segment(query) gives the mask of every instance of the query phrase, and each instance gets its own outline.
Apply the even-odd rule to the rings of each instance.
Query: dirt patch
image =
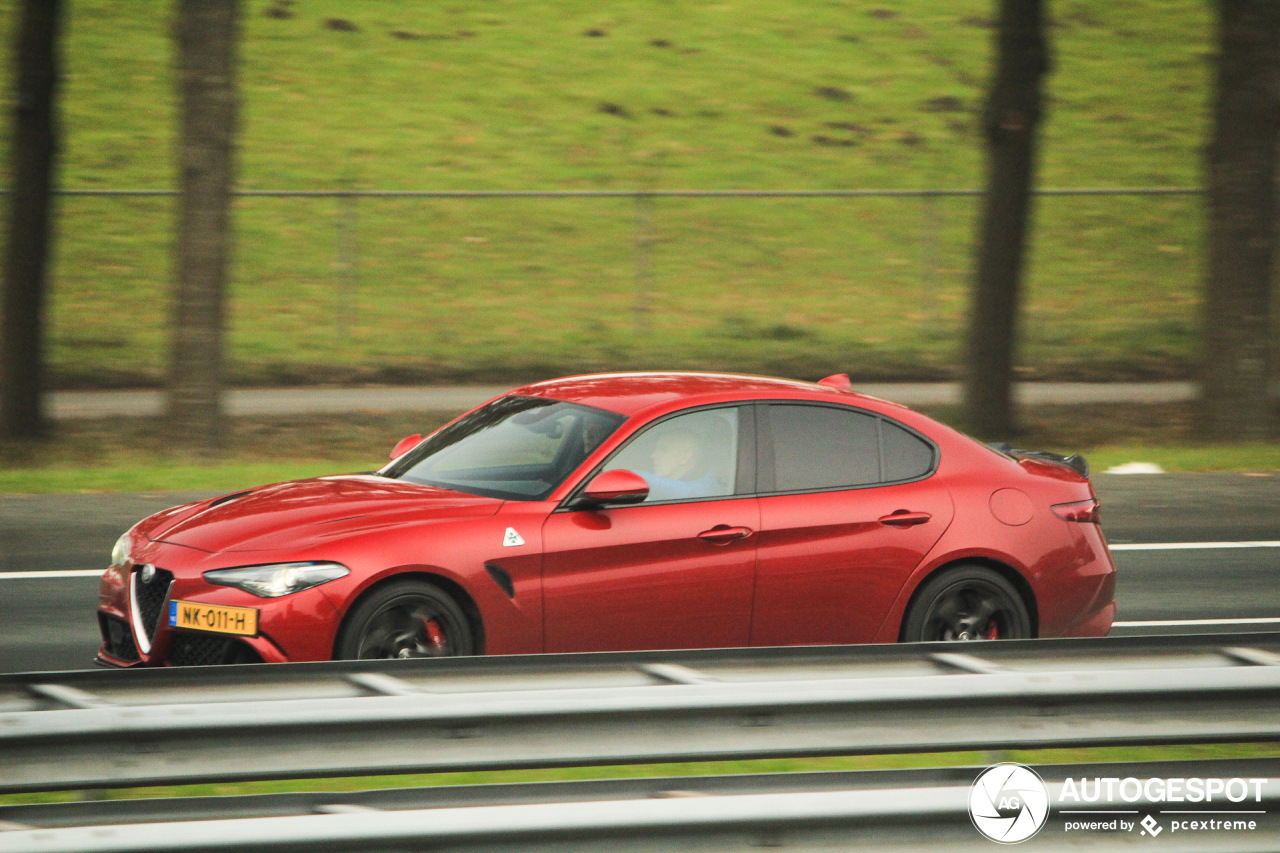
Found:
[[[923,111],[936,113],[943,112],[963,112],[965,109],[964,101],[960,98],[955,96],[938,96],[926,100],[922,105]]]
[[[862,137],[870,135],[872,129],[859,123],[849,122],[827,122],[825,126],[832,129],[846,131]]]
[[[828,100],[834,101],[845,102],[852,100],[852,94],[846,90],[835,86],[822,86],[814,89],[814,94],[818,97]]]

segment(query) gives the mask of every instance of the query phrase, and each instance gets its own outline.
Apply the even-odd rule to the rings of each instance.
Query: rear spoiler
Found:
[[[988,444],[988,446],[1000,453],[1016,458],[1025,458],[1054,463],[1070,468],[1087,479],[1090,477],[1090,469],[1087,460],[1081,455],[1077,454],[1066,456],[1046,451],[1019,449],[1014,448],[1006,442]]]

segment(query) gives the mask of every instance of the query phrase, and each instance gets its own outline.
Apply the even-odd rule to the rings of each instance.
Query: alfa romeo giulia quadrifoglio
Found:
[[[582,375],[532,384],[498,397],[426,436],[404,438],[382,470],[267,485],[173,508],[145,518],[118,539],[101,582],[99,662],[116,667],[584,651],[1090,636],[1105,635],[1115,615],[1115,568],[1099,525],[1098,504],[1083,459],[985,445],[903,406],[855,393],[843,375],[812,383],[746,376],[688,373]]]

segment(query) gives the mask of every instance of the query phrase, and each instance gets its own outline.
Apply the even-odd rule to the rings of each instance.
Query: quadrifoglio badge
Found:
[[[1264,778],[1130,778],[1108,777],[1071,778],[1047,784],[1035,770],[1020,764],[1003,763],[986,768],[971,785],[968,807],[973,826],[988,839],[1003,844],[1016,844],[1032,838],[1049,824],[1050,831],[1074,834],[1105,833],[1127,833],[1154,840],[1163,834],[1254,832],[1266,817],[1267,787],[1271,780]],[[1059,820],[1050,821],[1051,811]]]

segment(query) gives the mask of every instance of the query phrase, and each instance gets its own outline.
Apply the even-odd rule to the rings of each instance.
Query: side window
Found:
[[[933,467],[934,451],[932,447],[917,436],[889,421],[881,421],[881,435],[884,471],[883,479],[888,482],[908,480],[924,476]]]
[[[625,469],[635,472],[649,483],[650,491],[646,502],[717,497],[734,495],[736,484],[738,433],[738,408],[733,407],[694,412],[668,419],[648,429],[632,440],[608,462],[603,470]]]
[[[775,491],[799,491],[813,489],[829,489],[874,484],[880,481],[880,462],[876,417],[850,410],[821,406],[774,404],[769,406],[768,417],[772,435]]]

